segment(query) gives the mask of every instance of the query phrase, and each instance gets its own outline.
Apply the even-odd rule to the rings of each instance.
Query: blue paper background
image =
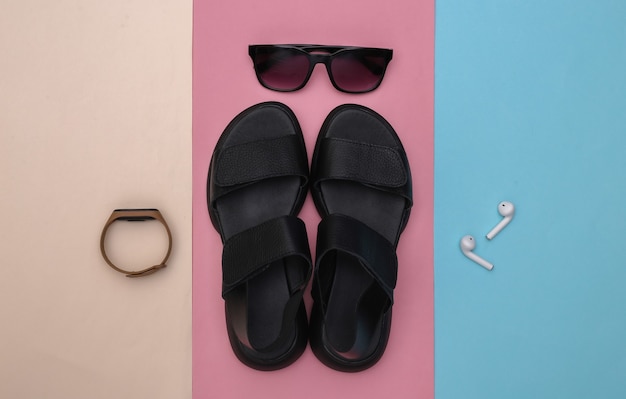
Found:
[[[436,0],[435,101],[435,395],[437,399],[504,398],[626,398],[626,0],[585,1]],[[502,199],[515,202],[517,213],[511,224],[490,242],[484,236],[501,218],[495,208]],[[473,234],[477,240],[476,252],[496,265],[490,273],[463,256],[458,245],[463,234]]]

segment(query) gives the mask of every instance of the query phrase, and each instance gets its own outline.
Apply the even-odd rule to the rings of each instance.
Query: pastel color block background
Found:
[[[471,2],[438,0],[436,9],[435,136],[435,378],[437,399],[478,398],[626,398],[626,206],[626,3],[622,1],[489,1]],[[495,209],[501,200],[512,200],[518,209],[512,223],[490,242],[484,236],[501,218]],[[476,253],[496,264],[491,273],[463,257],[458,242],[464,234],[474,234],[477,240]]]
[[[193,390],[195,398],[263,397],[282,398],[358,398],[388,395],[399,398],[433,397],[433,298],[432,235],[433,199],[433,105],[434,3],[430,1],[318,1],[314,2],[278,0],[253,2],[239,0],[221,3],[197,0],[194,7],[194,18],[193,231],[194,242],[193,307]],[[292,108],[301,125],[310,158],[321,125],[330,111],[342,103],[358,103],[376,110],[390,122],[403,142],[412,168],[415,208],[398,246],[399,274],[395,297],[392,333],[385,355],[375,367],[361,373],[347,374],[329,369],[316,359],[309,348],[293,366],[270,373],[249,369],[235,358],[227,338],[221,294],[221,239],[209,221],[205,191],[208,166],[215,143],[226,126],[237,114],[253,104],[268,100],[280,101]],[[381,86],[373,92],[360,95],[343,94],[333,88],[323,66],[319,65],[305,88],[294,93],[278,93],[263,88],[256,79],[248,51],[248,44],[303,43],[336,44],[394,48],[394,55]],[[319,217],[309,196],[300,217],[305,221],[313,254]],[[305,296],[310,309],[310,291]]]
[[[191,1],[112,0],[105,2],[86,2],[82,0],[37,1],[1,0],[0,5],[0,398],[31,399],[191,398],[191,185],[191,52]],[[167,268],[147,277],[132,280],[106,266],[99,249],[100,232],[114,208],[159,208],[173,234],[173,247]],[[167,245],[165,232],[158,223],[147,222],[129,234],[119,234],[132,223],[116,222],[111,228],[108,256],[122,260],[126,267],[138,270],[161,260]],[[128,245],[112,244],[125,236]]]
[[[387,382],[401,380],[416,398],[420,389],[434,384],[436,398],[626,398],[626,250],[624,246],[626,185],[626,3],[620,0],[579,1],[437,0],[434,29],[431,11],[420,12],[408,1],[359,2],[358,15],[371,6],[380,17],[362,29],[363,21],[346,18],[349,2],[292,2],[282,7],[302,25],[254,23],[259,40],[339,40],[320,20],[339,30],[346,43],[382,44],[410,43],[411,50],[421,46],[417,41],[435,29],[434,228],[435,376],[425,363],[403,368],[380,365],[396,375],[385,380],[374,370],[364,376],[329,376],[308,351],[291,372],[280,372],[271,381],[304,397],[322,384],[327,388],[321,397],[350,397],[349,388],[369,378],[378,385],[360,397],[391,396]],[[192,0],[113,0],[108,2],[3,0],[0,15],[0,287],[0,398],[192,398],[192,184],[204,184],[202,175],[192,182]],[[99,232],[113,207],[156,206],[162,210],[174,234],[174,247],[168,268],[143,280],[130,280],[107,268],[98,251]],[[405,126],[417,126],[425,116],[411,94],[432,72],[397,53],[382,87],[361,101],[381,111],[405,138]],[[212,56],[234,55],[242,66],[249,61],[242,50],[227,51],[232,36],[246,45],[249,23],[240,18],[251,9],[261,16],[273,2],[209,2],[196,5],[196,17],[211,20]],[[210,128],[201,160],[229,119],[250,103],[267,99],[269,94],[250,75],[230,82],[233,90],[216,81],[197,81],[208,88],[201,97],[230,108],[228,112],[199,109]],[[240,385],[257,387],[269,374],[229,372],[207,374],[213,352],[193,353],[200,372],[194,386],[217,398],[241,398]],[[310,104],[289,99],[300,120],[306,123],[309,143],[330,108],[347,99],[333,92],[325,74],[318,70],[305,90],[316,98],[315,113],[306,112]],[[500,219],[494,207],[502,199],[514,200],[519,210],[512,224],[490,243],[482,236]],[[497,264],[489,273],[462,256],[457,241],[468,232],[478,237],[477,253]],[[404,296],[402,321],[417,329],[433,327],[419,324],[427,316],[408,300],[411,282],[403,281],[398,294]],[[230,356],[221,321],[222,309],[214,306],[204,329],[213,334],[221,356]],[[197,204],[203,241],[220,240],[202,218],[202,201]],[[399,249],[405,257],[418,234],[414,229],[411,241],[404,235]],[[406,21],[384,29],[384,43],[376,26],[385,20]],[[205,267],[219,264],[219,249],[214,245]],[[432,209],[408,225],[413,228],[427,224]],[[413,69],[410,80],[394,81],[407,64]],[[219,288],[207,269],[202,276],[215,294]],[[412,156],[413,172],[428,163]],[[241,89],[254,90],[252,99],[239,98]],[[230,73],[224,64],[216,64],[211,71]],[[432,355],[432,344],[423,348],[424,359]],[[290,381],[294,374],[306,374],[306,380]],[[401,355],[416,363],[413,350]],[[317,217],[309,202],[306,217]],[[414,103],[398,101],[398,92]],[[273,397],[258,389],[255,397]],[[202,300],[217,300],[204,292]]]

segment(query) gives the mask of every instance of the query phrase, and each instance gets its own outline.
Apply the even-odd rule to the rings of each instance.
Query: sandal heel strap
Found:
[[[224,243],[222,261],[222,297],[233,289],[261,272],[272,262],[289,257],[296,257],[300,261],[293,264],[301,266],[287,273],[292,292],[303,289],[311,275],[312,265],[310,251],[304,222],[295,216],[282,216],[268,221],[234,235]]]
[[[318,228],[316,259],[316,270],[319,270],[320,263],[324,256],[331,251],[336,250],[342,251],[358,258],[363,266],[375,279],[393,302],[393,291],[396,285],[398,261],[394,245],[377,232],[361,222],[348,216],[337,214],[331,214],[323,219]]]

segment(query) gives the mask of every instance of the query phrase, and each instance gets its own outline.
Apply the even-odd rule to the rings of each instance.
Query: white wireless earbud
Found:
[[[509,224],[513,217],[515,212],[514,204],[508,201],[504,201],[499,203],[498,207],[498,211],[503,218],[485,237],[490,240],[494,238],[505,226]]]
[[[473,236],[467,235],[461,238],[460,245],[461,249],[464,255],[488,270],[493,270],[494,265],[482,258],[472,252],[475,248],[476,244]]]

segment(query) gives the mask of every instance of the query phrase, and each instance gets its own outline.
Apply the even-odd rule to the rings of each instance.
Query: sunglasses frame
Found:
[[[249,54],[253,62],[255,73],[260,84],[264,87],[273,91],[286,92],[292,92],[302,89],[308,82],[316,65],[321,63],[325,65],[330,80],[335,89],[345,93],[357,94],[371,92],[380,86],[384,77],[387,67],[393,56],[393,50],[386,48],[380,48],[349,46],[331,45],[303,44],[279,44],[277,45],[266,44],[262,45],[249,45]],[[299,52],[307,56],[309,63],[308,71],[304,80],[298,87],[291,89],[281,89],[268,86],[264,81],[260,75],[262,71],[255,61],[255,57],[258,51],[265,49],[285,49]],[[331,66],[333,59],[356,50],[365,55],[369,53],[384,57],[385,63],[377,83],[372,87],[365,90],[357,91],[347,90],[340,87],[336,82],[332,73]]]

